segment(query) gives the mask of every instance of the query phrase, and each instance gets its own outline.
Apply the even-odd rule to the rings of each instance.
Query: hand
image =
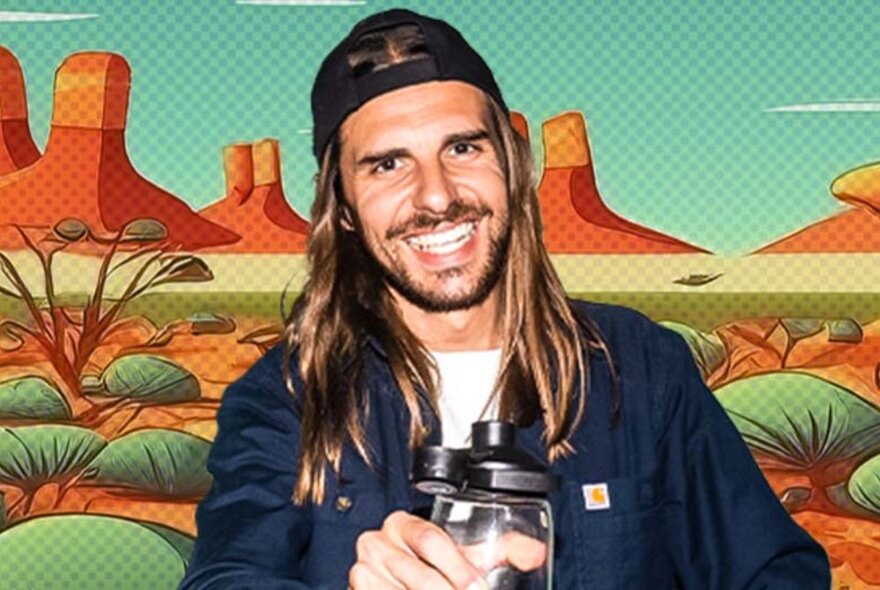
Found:
[[[424,590],[488,590],[488,586],[480,571],[468,560],[447,533],[432,523],[399,510],[388,516],[384,522],[381,530],[364,532],[358,539],[356,545],[357,561],[349,572],[349,586],[351,590],[383,590],[387,589]]]
[[[507,532],[491,542],[486,542],[463,546],[459,547],[468,560],[486,574],[498,567],[510,567],[522,572],[527,572],[540,568],[545,564],[547,557],[547,546],[541,541],[523,534],[514,532]]]

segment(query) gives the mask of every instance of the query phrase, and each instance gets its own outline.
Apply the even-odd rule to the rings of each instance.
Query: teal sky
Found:
[[[237,4],[234,0],[105,1],[6,1],[0,9],[0,42],[16,53],[25,70],[32,132],[42,148],[48,131],[54,70],[68,54],[84,49],[120,52],[132,64],[133,82],[127,140],[133,163],[146,176],[198,209],[222,196],[224,184],[220,154],[224,144],[270,137],[281,139],[285,186],[292,205],[304,215],[310,206],[315,165],[311,153],[309,89],[322,58],[358,19],[386,7],[403,6],[451,21],[491,64],[509,105],[529,116],[536,153],[540,159],[540,122],[564,110],[581,110],[587,117],[600,190],[609,206],[628,218],[724,254],[742,254],[843,208],[827,190],[837,174],[880,158],[880,78],[876,66],[880,35],[880,4],[873,2],[601,2],[497,0],[397,2],[369,0],[359,4],[318,6]],[[34,22],[34,13],[51,13],[77,19]]]

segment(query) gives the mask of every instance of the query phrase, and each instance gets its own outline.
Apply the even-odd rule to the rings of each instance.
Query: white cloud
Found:
[[[100,15],[89,13],[50,13],[36,12],[14,11],[0,11],[0,22],[42,22],[65,21],[80,20],[96,18]]]
[[[265,5],[288,6],[356,6],[366,4],[366,0],[236,0],[236,4],[247,5]]]
[[[764,112],[808,112],[812,113],[817,112],[880,112],[880,100],[874,99],[870,99],[862,100],[855,100],[801,104],[782,106],[765,109]]]

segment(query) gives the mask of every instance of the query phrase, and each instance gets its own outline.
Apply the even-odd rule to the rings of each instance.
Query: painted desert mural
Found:
[[[225,189],[199,205],[139,172],[136,144],[128,145],[127,127],[137,103],[132,98],[136,71],[129,57],[119,52],[93,50],[69,52],[55,69],[45,143],[34,140],[23,64],[0,34],[0,365],[0,579],[4,588],[46,587],[46,579],[64,580],[57,587],[173,588],[183,575],[195,538],[195,507],[212,483],[204,464],[216,430],[215,415],[225,388],[279,339],[285,313],[305,279],[307,209],[283,182],[284,170],[307,167],[284,154],[285,139],[264,131],[215,145],[212,174]],[[880,389],[880,166],[868,153],[855,155],[859,165],[834,171],[825,180],[828,215],[737,254],[716,253],[693,238],[618,210],[602,195],[622,190],[605,179],[590,110],[567,108],[531,121],[527,108],[512,114],[513,124],[535,147],[545,242],[567,291],[574,297],[622,304],[637,308],[686,338],[704,379],[733,420],[783,505],[826,549],[832,562],[835,589],[880,588]]]

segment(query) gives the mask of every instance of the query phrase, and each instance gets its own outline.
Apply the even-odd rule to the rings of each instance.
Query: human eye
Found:
[[[462,155],[468,155],[479,151],[479,147],[475,143],[466,141],[457,142],[451,146],[451,150],[453,154],[461,156]]]
[[[382,174],[392,172],[399,167],[399,162],[397,158],[390,157],[384,159],[380,161],[373,167],[372,172],[374,174]]]

